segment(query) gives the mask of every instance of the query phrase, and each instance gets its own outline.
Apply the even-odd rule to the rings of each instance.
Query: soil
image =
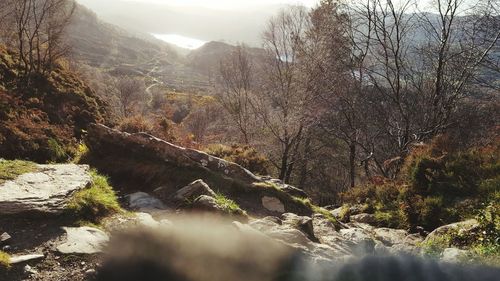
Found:
[[[0,246],[1,249],[12,256],[32,254],[44,254],[45,258],[12,265],[9,269],[0,268],[0,280],[3,281],[42,281],[62,281],[69,280],[73,281],[92,280],[94,275],[102,260],[101,255],[65,255],[61,254],[56,251],[56,246],[65,235],[61,227],[68,226],[75,226],[74,219],[62,217],[52,218],[42,218],[33,216],[33,217],[22,218],[16,217],[0,218],[0,233],[7,232],[12,238],[5,244]],[[104,220],[103,223],[107,229],[116,229],[132,223],[133,219],[129,216],[125,215],[115,215]]]

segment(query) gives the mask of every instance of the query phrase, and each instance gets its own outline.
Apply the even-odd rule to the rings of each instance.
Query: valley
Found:
[[[211,0],[6,0],[0,3],[0,281],[155,281],[164,280],[181,281],[373,281],[497,281],[500,271],[500,16],[494,1],[480,0],[475,5],[457,0],[431,1],[439,9],[431,10],[419,1],[369,1]]]

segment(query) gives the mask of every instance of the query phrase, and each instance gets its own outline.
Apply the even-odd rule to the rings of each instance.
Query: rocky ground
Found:
[[[340,223],[336,218],[341,213],[340,209],[328,210],[303,202],[305,193],[275,180],[257,177],[234,163],[211,157],[201,152],[177,147],[147,135],[133,135],[125,134],[102,127],[93,130],[94,140],[90,141],[92,147],[102,154],[109,147],[96,139],[128,145],[128,155],[154,153],[154,161],[170,165],[174,162],[180,171],[188,169],[202,173],[181,174],[185,181],[189,181],[184,187],[174,186],[180,181],[170,181],[157,188],[123,189],[120,196],[125,212],[105,218],[99,225],[79,226],[75,219],[64,216],[64,210],[74,194],[80,190],[88,188],[92,183],[89,166],[69,164],[63,165],[39,165],[35,171],[0,184],[0,242],[1,250],[11,255],[11,269],[0,269],[0,280],[89,280],[95,275],[103,261],[103,253],[109,240],[116,234],[132,229],[155,229],[159,232],[180,227],[179,214],[213,214],[226,217],[225,224],[240,233],[261,236],[273,241],[290,251],[299,252],[312,263],[343,262],[368,255],[395,255],[400,254],[421,255],[421,244],[430,237],[436,236],[446,228],[455,228],[467,231],[474,228],[476,222],[470,221],[440,228],[425,237],[426,233],[409,233],[405,230],[375,227],[371,225],[370,215],[352,211],[349,223]],[[442,257],[446,261],[455,262],[463,254],[460,250],[451,248],[444,251]],[[237,180],[238,186],[233,183],[229,186],[240,191],[222,189],[219,185]],[[120,155],[120,151],[115,145],[114,152]]]

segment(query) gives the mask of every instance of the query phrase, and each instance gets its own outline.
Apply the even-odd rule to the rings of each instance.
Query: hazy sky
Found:
[[[312,7],[320,1],[318,0],[122,0],[120,1],[141,2],[170,5],[177,6],[192,6],[205,7],[217,9],[225,9],[242,8],[247,7],[268,5],[277,4],[300,4],[306,6]]]

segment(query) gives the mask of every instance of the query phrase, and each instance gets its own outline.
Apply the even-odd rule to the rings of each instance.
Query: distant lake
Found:
[[[158,39],[177,46],[183,48],[192,50],[195,49],[199,48],[207,42],[193,38],[187,37],[181,35],[173,34],[152,34],[154,37]]]

